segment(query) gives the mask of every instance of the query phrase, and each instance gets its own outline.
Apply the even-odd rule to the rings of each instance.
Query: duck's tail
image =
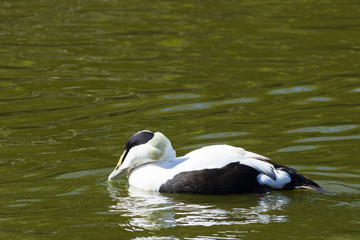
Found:
[[[299,189],[308,189],[313,190],[317,192],[325,192],[325,190],[315,182],[297,172],[295,169],[289,167],[281,166],[277,169],[285,171],[289,174],[291,178],[291,182],[288,183],[282,188],[286,190]]]

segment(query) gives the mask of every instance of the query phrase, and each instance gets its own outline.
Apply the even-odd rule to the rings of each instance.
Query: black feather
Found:
[[[239,163],[231,163],[219,169],[206,169],[179,173],[162,185],[159,190],[160,192],[169,193],[182,193],[205,194],[228,194],[251,193],[266,193],[269,189],[265,186],[260,185],[257,180],[257,176],[260,172],[253,168]]]

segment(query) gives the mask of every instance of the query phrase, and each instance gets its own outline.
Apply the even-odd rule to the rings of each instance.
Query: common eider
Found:
[[[268,158],[245,150],[241,148],[227,145],[217,145],[207,146],[190,152],[182,157],[176,157],[176,153],[171,144],[168,138],[159,132],[154,133],[145,130],[137,133],[130,138],[126,143],[124,151],[119,160],[118,164],[108,178],[109,181],[124,172],[128,172],[128,181],[131,186],[142,190],[167,193],[219,194],[261,193],[262,194],[274,189],[278,190],[307,189],[311,189],[317,191],[323,190],[318,184],[300,174],[292,168],[280,165]]]

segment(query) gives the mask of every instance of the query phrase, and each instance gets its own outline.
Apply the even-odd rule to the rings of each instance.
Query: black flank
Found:
[[[206,169],[179,173],[165,183],[160,187],[159,191],[165,193],[182,193],[205,194],[228,194],[251,193],[266,193],[269,189],[265,186],[260,185],[257,180],[258,171],[248,166],[237,163],[231,163],[219,169]]]

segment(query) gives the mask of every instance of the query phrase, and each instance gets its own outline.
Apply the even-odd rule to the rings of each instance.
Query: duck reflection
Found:
[[[289,198],[278,192],[274,192],[266,195],[224,195],[216,196],[210,195],[162,194],[154,192],[148,192],[133,188],[129,188],[128,194],[122,189],[116,187],[110,183],[107,188],[110,196],[116,204],[109,206],[111,212],[119,213],[124,218],[129,220],[120,225],[126,230],[131,231],[156,230],[178,226],[206,226],[223,225],[246,224],[259,223],[282,222],[287,221],[287,216],[282,214],[282,208],[290,202]]]

